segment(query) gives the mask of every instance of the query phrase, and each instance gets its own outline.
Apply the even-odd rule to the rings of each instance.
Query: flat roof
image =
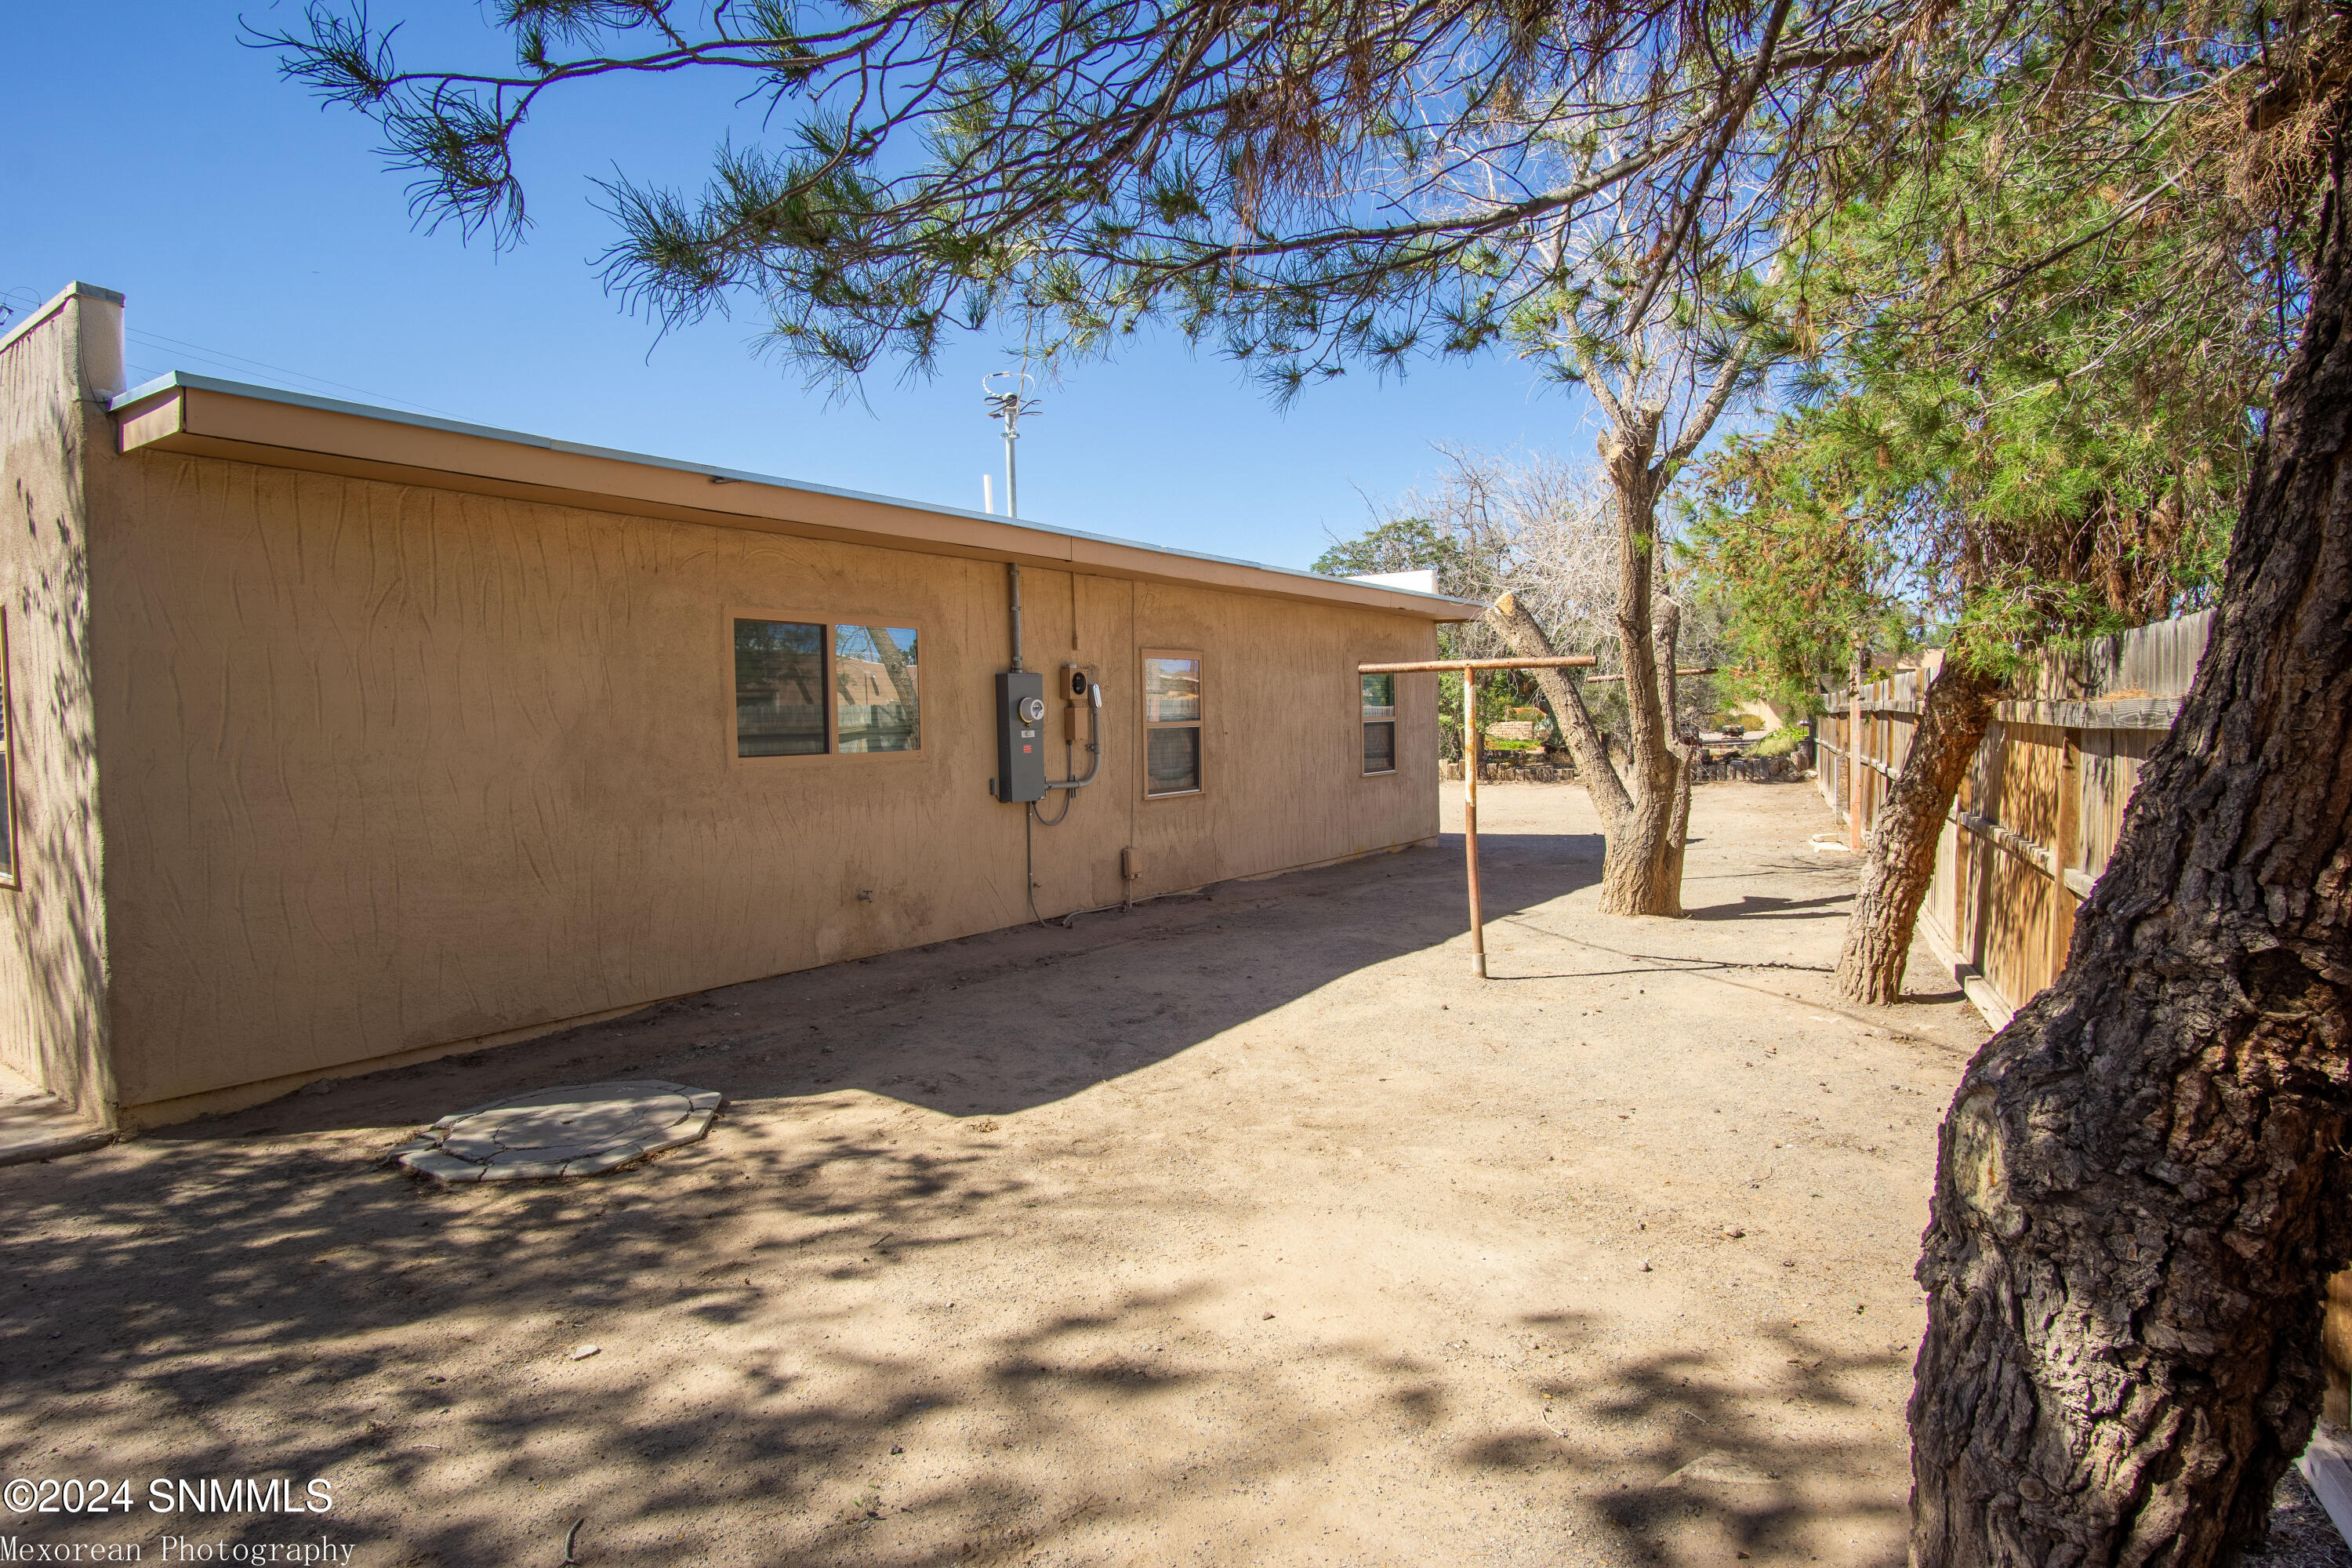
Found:
[[[984,513],[579,443],[174,371],[112,399],[121,451],[177,451],[605,510],[941,553],[1389,610],[1440,623],[1475,619],[1485,607],[1475,601],[1171,548]]]

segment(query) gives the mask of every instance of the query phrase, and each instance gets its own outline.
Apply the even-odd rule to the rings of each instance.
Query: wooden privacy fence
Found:
[[[1935,877],[1922,910],[1920,929],[1996,1027],[2057,976],[2073,934],[2074,908],[2105,869],[2141,766],[2176,719],[2209,632],[2210,611],[2104,638],[2075,658],[2050,660],[2000,704],[1939,839]],[[1820,788],[1848,827],[1854,848],[1903,763],[1918,721],[1921,698],[1942,656],[1930,652],[1921,668],[1832,695],[1815,731]]]

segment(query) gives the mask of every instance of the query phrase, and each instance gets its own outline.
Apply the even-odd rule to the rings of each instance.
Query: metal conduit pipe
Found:
[[[1047,780],[1046,788],[1073,791],[1085,787],[1096,780],[1099,771],[1101,757],[1099,725],[1102,701],[1099,684],[1088,679],[1088,737],[1087,748],[1090,754],[1089,765],[1084,775],[1062,781]]]
[[[1011,646],[1011,668],[1015,673],[1024,672],[1023,624],[1021,570],[1017,563],[1008,562]]]

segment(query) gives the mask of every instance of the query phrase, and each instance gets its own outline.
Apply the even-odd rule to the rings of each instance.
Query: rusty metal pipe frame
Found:
[[[1459,659],[1395,663],[1366,663],[1359,665],[1360,674],[1433,672],[1444,673],[1486,669],[1590,668],[1597,662],[1595,656],[1560,656],[1533,658]]]
[[[1677,678],[1710,675],[1718,672],[1718,667],[1679,668],[1674,672]],[[1622,673],[1588,677],[1587,684],[1593,684],[1622,681],[1624,678]]]
[[[1458,673],[1464,675],[1465,781],[1465,844],[1466,884],[1474,977],[1483,980],[1488,978],[1484,936],[1476,826],[1476,789],[1480,761],[1473,671],[1488,669],[1591,668],[1596,661],[1595,656],[1557,656],[1549,658],[1439,660],[1396,663],[1360,663],[1358,668],[1360,674]]]

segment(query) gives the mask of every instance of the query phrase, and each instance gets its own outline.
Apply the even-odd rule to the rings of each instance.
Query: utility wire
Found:
[[[230,371],[257,370],[385,403],[394,404],[422,412],[452,418],[464,417],[450,411],[261,361],[142,330],[126,327],[125,337],[147,346],[205,359]],[[26,301],[27,309],[38,306],[47,298],[19,288],[0,288],[0,297]],[[146,365],[127,365],[127,369],[146,370]]]

